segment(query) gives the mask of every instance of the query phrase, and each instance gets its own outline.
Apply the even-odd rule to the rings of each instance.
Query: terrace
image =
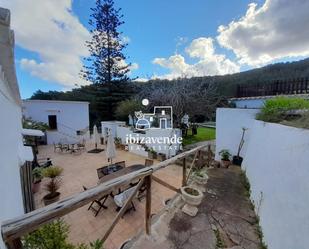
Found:
[[[79,193],[83,190],[82,186],[91,187],[96,186],[98,178],[96,169],[108,164],[105,151],[97,154],[88,153],[85,151],[78,155],[62,152],[54,152],[53,146],[48,145],[39,147],[39,157],[50,157],[54,165],[62,167],[64,169],[61,177],[62,183],[60,190],[62,200],[73,195]],[[115,204],[112,198],[109,197],[105,204],[109,208],[101,210],[99,214],[95,217],[91,211],[88,211],[88,205],[80,208],[64,216],[64,219],[70,227],[69,239],[74,244],[90,242],[102,237],[112,222],[117,213]],[[145,209],[145,197],[141,201],[135,200],[134,202],[136,209],[135,213],[132,211],[125,214],[124,218],[119,220],[118,224],[110,235],[105,243],[105,248],[118,248],[127,240],[142,230],[144,220],[143,220]],[[152,190],[152,210],[151,214],[157,214],[164,209],[165,201],[173,197],[175,192],[153,181]],[[176,165],[169,165],[170,166],[153,174],[178,189],[181,185],[182,168]],[[117,150],[117,156],[114,161],[126,161],[126,167],[136,164],[144,164],[145,158],[123,150]],[[46,192],[41,186],[40,191],[35,194],[35,207],[39,208],[44,206],[42,199]],[[87,144],[87,151],[94,148],[92,144]],[[42,186],[44,185],[46,179],[43,179]]]

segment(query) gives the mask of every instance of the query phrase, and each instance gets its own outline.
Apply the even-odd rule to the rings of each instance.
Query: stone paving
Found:
[[[55,153],[52,146],[40,146],[38,158],[43,158],[50,157],[54,165],[62,167],[64,170],[62,176],[62,184],[60,189],[61,195],[60,199],[82,191],[82,186],[91,187],[96,185],[98,180],[96,169],[108,164],[104,151],[97,154],[92,154],[85,152],[79,155],[73,155],[69,153]],[[76,244],[81,243],[87,243],[102,238],[117,213],[113,199],[109,197],[106,203],[109,209],[103,210],[95,218],[92,212],[87,210],[88,205],[80,208],[64,216],[64,220],[70,225],[70,233],[69,240]],[[107,240],[104,247],[106,249],[117,249],[127,240],[144,230],[145,204],[145,198],[140,201],[134,200],[136,211],[127,213],[124,218],[120,220]],[[162,186],[155,182],[152,183],[152,214],[158,213],[165,207],[164,202],[168,199],[175,197],[176,193]],[[156,176],[163,180],[168,182],[177,188],[181,187],[182,168],[176,165],[172,165],[155,173]],[[126,161],[126,167],[135,164],[144,164],[146,158],[121,150],[117,150],[117,156],[113,161]],[[46,193],[43,186],[47,179],[43,179],[41,186],[41,190],[35,194],[36,207],[43,207],[42,198]],[[93,145],[87,143],[87,150],[93,149]]]
[[[218,168],[208,170],[209,179],[207,184],[205,196],[200,206],[197,216],[193,218],[179,211],[184,204],[179,195],[171,205],[170,209],[165,211],[152,226],[152,233],[150,237],[143,234],[133,240],[129,245],[124,248],[129,249],[164,249],[215,249],[219,248],[240,249],[256,249],[260,248],[260,240],[258,233],[257,219],[247,195],[242,173],[239,167],[232,166],[228,169]]]

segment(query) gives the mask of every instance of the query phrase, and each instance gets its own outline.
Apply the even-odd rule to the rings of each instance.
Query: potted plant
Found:
[[[200,204],[203,198],[203,193],[198,189],[194,187],[189,186],[185,186],[180,189],[181,191],[181,195],[183,200],[186,203],[182,209],[183,212],[191,216],[195,216],[197,214],[198,210],[197,206]]]
[[[159,161],[163,161],[166,160],[166,155],[162,153],[158,153],[157,158]]]
[[[151,159],[157,159],[157,153],[153,148],[149,148],[151,149],[148,149],[148,158]]]
[[[221,160],[222,166],[228,168],[231,163],[230,159],[231,155],[232,154],[228,151],[230,150],[224,149],[220,151],[219,154],[221,156]]]
[[[40,184],[43,177],[42,169],[38,167],[35,167],[32,171],[33,180],[32,187],[32,192],[34,193],[38,192],[40,188]]]
[[[236,165],[241,166],[243,159],[240,155],[241,150],[245,141],[244,138],[245,133],[247,129],[248,128],[243,127],[242,130],[242,134],[240,142],[238,147],[238,151],[236,156],[233,156],[233,164]]]
[[[45,186],[45,188],[48,192],[48,194],[43,197],[44,204],[47,205],[48,205],[59,200],[60,196],[60,192],[57,191],[60,187],[61,180],[60,177],[63,170],[62,168],[55,166],[50,166],[52,167],[45,168],[43,171],[43,176],[48,178],[50,179],[48,183]]]
[[[206,172],[201,170],[198,170],[194,172],[193,177],[194,181],[199,184],[201,185],[205,185],[207,183],[208,177],[207,173]]]
[[[121,149],[121,138],[117,137],[115,137],[114,142],[115,140],[115,144],[117,149]]]

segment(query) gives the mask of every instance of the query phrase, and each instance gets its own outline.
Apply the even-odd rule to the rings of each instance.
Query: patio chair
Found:
[[[77,147],[81,150],[85,150],[86,148],[86,143],[85,139],[81,139],[83,140],[77,144]]]
[[[89,210],[93,211],[95,218],[103,207],[104,210],[105,209],[109,208],[103,204],[107,201],[108,195],[104,195],[104,196],[91,202],[90,206],[88,207],[88,211]],[[88,190],[88,188],[84,186],[83,185],[83,189],[84,191]],[[98,205],[97,206],[97,208],[94,207],[94,204]]]
[[[62,151],[62,145],[59,143],[55,144],[54,142],[53,144],[54,148],[54,152],[58,151],[56,150]]]
[[[145,159],[145,167],[152,166],[154,163],[154,161],[150,159]]]
[[[116,162],[115,165],[118,165],[123,167],[124,169],[125,167],[125,161],[119,161],[121,162]]]
[[[117,206],[117,207],[116,211],[120,211],[120,209],[124,206],[126,202],[134,192],[136,187],[131,187],[119,194],[114,196],[114,201]],[[133,200],[132,200],[129,207],[125,210],[125,214],[131,210],[137,211],[134,205]],[[123,218],[124,215],[121,217]]]

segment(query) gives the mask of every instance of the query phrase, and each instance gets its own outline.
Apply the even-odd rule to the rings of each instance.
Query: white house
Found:
[[[0,210],[0,224],[5,220],[24,214],[23,196],[22,192],[20,171],[26,160],[32,160],[33,158],[31,148],[23,145],[22,132],[22,118],[21,101],[16,77],[14,59],[14,34],[12,30],[10,30],[10,12],[6,9],[0,8],[0,107],[0,114],[2,118],[0,124],[0,196],[1,201]],[[5,248],[1,235],[0,237],[0,249]]]
[[[73,143],[78,142],[82,137],[88,139],[89,137],[89,103],[87,102],[72,101],[38,100],[23,100],[23,114],[25,117],[33,119],[35,121],[43,122],[47,124],[49,128],[46,132],[47,139],[47,143],[50,144],[62,142]]]

